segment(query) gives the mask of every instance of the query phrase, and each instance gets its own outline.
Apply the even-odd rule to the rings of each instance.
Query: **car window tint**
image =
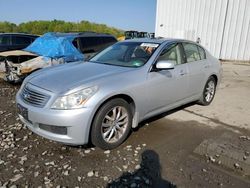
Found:
[[[197,45],[188,43],[183,43],[184,50],[186,55],[187,62],[192,62],[200,60],[200,57]]]
[[[102,39],[104,43],[114,43],[118,41],[114,38],[112,37],[111,37],[103,37],[103,39]]]
[[[16,36],[14,36],[13,39],[13,44],[16,45],[30,44],[32,41],[30,37]]]
[[[198,46],[198,48],[201,60],[202,59],[206,59],[206,55],[205,51],[202,47]]]
[[[35,41],[34,40],[37,38],[29,38],[31,39],[31,43]]]
[[[179,44],[174,44],[169,47],[168,47],[164,50],[163,51],[160,55],[157,61],[164,60],[170,60],[175,62],[175,65],[178,65],[184,63],[181,50],[181,45]]]
[[[101,39],[98,37],[82,37],[80,38],[81,44],[81,51],[84,53],[93,53],[97,52],[102,44],[102,42],[98,41]]]
[[[117,42],[117,40],[115,38],[111,37],[80,37],[81,47],[81,48],[82,53],[95,53],[102,50],[107,47]]]
[[[75,38],[72,42],[73,46],[77,49],[78,49],[77,39],[79,38]]]
[[[4,36],[0,36],[0,45],[10,45],[10,36],[8,36],[2,35]]]
[[[102,37],[102,44],[99,49],[99,51],[100,51],[113,44],[117,42],[117,40],[115,38],[111,37]]]
[[[115,38],[111,37],[104,37],[102,38],[103,44],[103,48],[104,48],[117,42],[117,40]]]

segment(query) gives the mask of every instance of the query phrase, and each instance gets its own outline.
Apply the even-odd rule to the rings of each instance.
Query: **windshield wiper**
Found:
[[[99,61],[87,60],[89,62],[102,64],[103,63]]]
[[[89,62],[101,64],[115,66],[122,67],[133,68],[137,68],[133,66],[129,66],[118,64],[116,64],[106,63],[98,61],[87,61]]]
[[[101,64],[109,65],[113,65],[115,64],[106,63],[99,61],[89,61],[89,62]]]

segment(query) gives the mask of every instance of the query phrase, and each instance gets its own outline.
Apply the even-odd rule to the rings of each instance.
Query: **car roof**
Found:
[[[18,35],[27,36],[36,37],[40,37],[38,35],[25,33],[0,33],[0,35]]]
[[[86,31],[88,32],[78,32],[62,33],[58,32],[54,33],[55,36],[62,37],[83,37],[81,36],[86,37],[96,36],[105,37],[115,37],[109,34],[103,33],[90,32]]]
[[[52,32],[50,33],[54,33],[55,36],[62,37],[82,37],[80,36],[87,37],[95,36],[106,37],[114,37],[113,35],[105,33],[99,33],[88,31],[84,32],[74,32],[66,33],[56,32]],[[0,35],[20,35],[40,37],[37,35],[30,34],[24,33],[0,33]]]
[[[134,38],[136,39],[131,39],[123,41],[121,42],[138,42],[153,43],[161,44],[167,42],[167,43],[170,42],[186,42],[198,44],[199,43],[194,43],[196,42],[188,40],[184,39],[170,38],[169,38]]]

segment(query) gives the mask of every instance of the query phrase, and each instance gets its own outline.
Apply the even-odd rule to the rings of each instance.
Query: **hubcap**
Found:
[[[128,113],[126,109],[124,107],[120,106],[117,106],[113,108],[105,115],[103,120],[102,123],[101,132],[102,130],[102,136],[105,141],[109,143],[113,143],[118,141],[124,134],[127,128],[128,124]]]
[[[215,85],[214,81],[210,80],[212,81],[209,81],[206,87],[205,94],[205,98],[206,102],[210,102],[213,98],[215,91]]]

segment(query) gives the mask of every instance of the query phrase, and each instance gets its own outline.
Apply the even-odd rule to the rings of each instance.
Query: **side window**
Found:
[[[192,62],[200,60],[200,57],[197,45],[188,43],[183,43],[184,50],[186,55],[187,62]]]
[[[102,37],[102,43],[103,43],[100,49],[101,50],[117,42],[117,40],[115,38],[111,37]]]
[[[81,49],[82,53],[94,53],[99,51],[117,42],[115,38],[111,37],[81,37],[80,39],[81,45]]]
[[[31,43],[35,41],[36,38],[31,38]]]
[[[198,46],[198,48],[201,60],[204,59],[206,59],[206,55],[205,51],[202,47]]]
[[[184,62],[183,54],[181,49],[181,45],[179,44],[174,44],[164,50],[163,51],[158,58],[157,62],[158,61],[163,60],[171,60],[175,62],[175,65],[183,64]]]
[[[72,42],[73,46],[77,49],[78,49],[78,43],[77,42],[78,38],[75,38]]]
[[[101,42],[97,39],[101,39],[98,37],[82,37],[80,38],[81,44],[81,49],[82,53],[93,53],[98,52],[101,44]]]
[[[0,37],[0,45],[10,45],[10,36],[3,35],[1,36]]]
[[[30,37],[15,36],[11,39],[14,40],[11,42],[15,45],[19,45],[30,44],[32,42]]]
[[[111,43],[112,44],[117,42],[115,38],[111,37],[103,37],[104,44],[105,43],[109,43],[110,44]]]

